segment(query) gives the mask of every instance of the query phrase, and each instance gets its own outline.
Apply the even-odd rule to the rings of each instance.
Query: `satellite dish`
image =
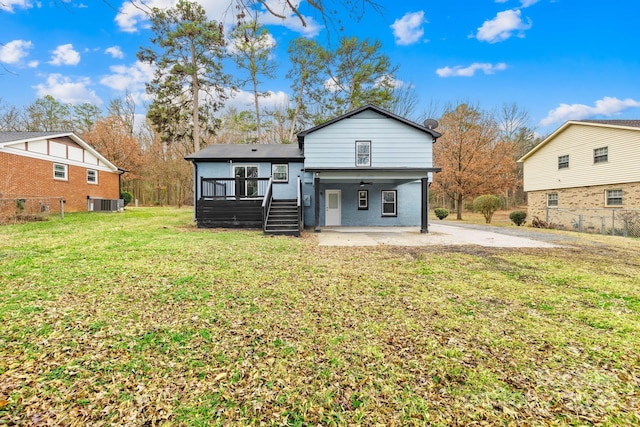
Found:
[[[432,119],[426,119],[424,122],[424,127],[428,128],[429,129],[435,129],[438,127],[438,123],[436,120]]]

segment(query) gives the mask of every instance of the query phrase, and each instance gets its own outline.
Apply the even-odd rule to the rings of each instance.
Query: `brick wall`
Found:
[[[558,208],[567,208],[600,209],[605,208],[605,190],[623,190],[623,204],[620,208],[627,209],[640,209],[640,182],[635,183],[582,187],[564,189],[540,191],[532,191],[527,193],[528,201],[528,215],[529,221],[535,216],[544,220],[545,218],[547,203],[547,193],[558,193]]]
[[[53,175],[53,162],[0,152],[0,194],[3,198],[9,195],[16,195],[24,197],[33,196],[64,197],[65,201],[65,212],[87,211],[87,196],[94,198],[119,199],[119,182],[117,173],[102,171],[98,171],[98,185],[87,183],[87,168],[68,165],[68,181],[54,180]]]

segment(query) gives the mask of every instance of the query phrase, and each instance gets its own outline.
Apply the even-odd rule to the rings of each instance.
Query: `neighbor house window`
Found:
[[[59,180],[68,180],[68,169],[67,165],[54,163],[53,167],[54,179]]]
[[[362,167],[371,166],[371,141],[356,141],[356,166]]]
[[[601,163],[608,162],[608,147],[604,147],[600,148],[594,149],[594,163]]]
[[[622,206],[623,202],[623,194],[622,190],[606,190],[606,206]]]
[[[358,209],[361,210],[367,210],[368,208],[368,190],[358,190]]]
[[[288,182],[288,164],[273,164],[272,167],[272,172],[273,182],[284,182],[284,183]]]
[[[547,206],[550,207],[557,207],[558,205],[558,193],[548,193],[547,196]]]
[[[569,167],[569,155],[563,155],[558,157],[558,169],[570,168]]]
[[[97,184],[98,182],[98,173],[96,170],[92,170],[90,169],[88,170],[87,171],[87,182],[93,184]]]
[[[397,190],[382,190],[382,216],[397,216]]]

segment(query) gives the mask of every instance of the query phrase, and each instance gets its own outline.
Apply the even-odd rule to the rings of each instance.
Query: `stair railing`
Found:
[[[262,204],[263,232],[266,232],[268,214],[271,206],[272,198],[272,178],[269,179]]]

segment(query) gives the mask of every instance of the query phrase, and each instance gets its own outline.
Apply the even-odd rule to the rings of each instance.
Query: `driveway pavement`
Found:
[[[477,245],[487,247],[520,248],[549,248],[560,247],[570,239],[564,236],[553,235],[521,227],[503,227],[463,224],[444,224],[439,222],[429,224],[429,233],[421,233],[417,227],[325,227],[317,234],[319,246],[372,246],[379,245],[402,246],[455,245]]]

